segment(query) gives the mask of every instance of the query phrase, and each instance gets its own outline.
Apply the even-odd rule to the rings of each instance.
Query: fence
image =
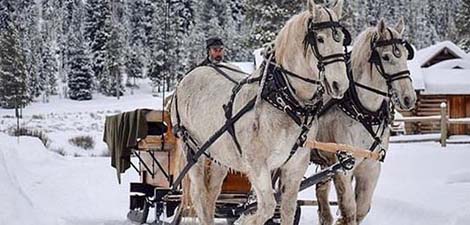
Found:
[[[407,123],[414,122],[428,123],[439,122],[440,124],[440,142],[442,147],[445,147],[447,143],[447,133],[448,125],[453,124],[470,124],[470,118],[450,118],[448,117],[447,108],[447,104],[443,101],[440,106],[440,115],[432,116],[411,117],[397,118],[394,120],[397,122],[403,122]]]

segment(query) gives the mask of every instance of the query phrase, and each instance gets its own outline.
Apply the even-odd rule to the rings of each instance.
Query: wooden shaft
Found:
[[[317,149],[323,151],[332,153],[336,153],[340,151],[349,153],[353,155],[355,157],[361,157],[376,160],[380,160],[382,155],[378,153],[380,152],[373,152],[365,149],[359,148],[344,144],[330,143],[321,142],[315,141],[307,141],[304,146],[305,147],[312,149]]]

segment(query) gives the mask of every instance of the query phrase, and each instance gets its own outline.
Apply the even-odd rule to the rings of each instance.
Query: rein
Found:
[[[207,65],[236,85],[232,89],[232,94],[229,101],[222,106],[225,112],[226,122],[205,142],[201,145],[192,137],[186,128],[182,125],[178,109],[177,91],[174,96],[176,115],[176,126],[174,126],[174,132],[176,136],[182,139],[188,150],[187,159],[188,162],[174,182],[172,188],[173,192],[180,185],[183,178],[189,170],[198,160],[203,154],[210,159],[214,160],[206,150],[222,135],[226,132],[230,134],[241,156],[242,151],[235,132],[234,124],[246,113],[254,108],[258,95],[253,98],[241,108],[238,112],[233,115],[233,104],[238,93],[244,85],[258,82],[261,87],[261,98],[265,100],[276,108],[287,113],[292,118],[295,123],[301,127],[301,131],[287,159],[284,163],[285,165],[296,152],[299,147],[303,146],[307,138],[307,134],[323,105],[322,97],[324,93],[324,89],[321,80],[314,80],[300,76],[283,68],[282,66],[270,60],[265,60],[262,65],[265,67],[265,73],[258,77],[246,77],[238,82],[225,73],[220,67],[237,72],[242,72],[222,65],[214,64]],[[325,66],[333,63],[340,62],[346,63],[346,58],[345,54],[335,54],[324,56],[320,54],[317,43],[316,35],[316,31],[322,29],[332,29],[337,36],[336,30],[339,26],[348,38],[349,32],[337,22],[333,21],[331,14],[325,9],[331,20],[327,22],[314,23],[312,19],[309,20],[308,31],[304,40],[304,45],[311,48],[318,61],[319,77],[324,76]],[[301,102],[296,98],[295,90],[290,83],[287,76],[295,78],[314,85],[320,85],[308,103]],[[343,41],[345,49],[350,42],[350,37],[348,41]],[[334,39],[338,42],[342,41]]]

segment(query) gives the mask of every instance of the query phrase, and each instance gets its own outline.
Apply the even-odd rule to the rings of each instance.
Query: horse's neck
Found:
[[[368,62],[365,67],[361,68],[353,68],[353,76],[355,81],[362,84],[367,86],[381,91],[387,93],[387,85],[378,72],[374,67],[371,69]],[[363,106],[367,109],[371,111],[377,111],[381,106],[386,97],[378,94],[357,86],[356,85],[356,90],[359,100]]]
[[[311,60],[307,60],[302,53],[303,51],[299,49],[293,49],[285,53],[285,55],[277,63],[283,66],[283,68],[300,76],[305,77],[310,77],[315,74],[314,80],[318,80],[318,76],[317,71],[313,70],[314,67],[307,63]],[[310,100],[313,95],[317,90],[319,86],[317,85],[313,85],[299,79],[293,78],[287,75],[286,76],[287,80],[292,86],[296,90],[290,90],[295,92],[295,97],[301,102],[305,102]]]

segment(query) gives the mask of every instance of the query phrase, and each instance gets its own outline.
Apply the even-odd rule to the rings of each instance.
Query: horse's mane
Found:
[[[311,14],[308,10],[306,10],[294,16],[288,20],[284,26],[279,32],[276,38],[275,43],[276,60],[278,63],[282,63],[282,60],[288,52],[294,50],[298,50],[303,52],[305,35],[307,34],[308,24]],[[315,16],[314,21],[329,20],[329,17],[325,11],[328,10],[332,15],[334,20],[338,19],[335,14],[331,9],[321,6],[317,6],[317,13]]]
[[[371,56],[372,53],[371,46],[372,39],[377,35],[377,29],[374,27],[369,27],[364,31],[359,34],[355,41],[353,46],[353,50],[351,54],[351,64],[352,68],[362,68],[368,64],[368,60]]]
[[[369,59],[372,53],[371,44],[374,37],[381,39],[382,38],[391,38],[387,31],[385,37],[380,37],[376,27],[369,27],[364,31],[359,34],[354,43],[353,48],[351,55],[351,64],[352,68],[364,68],[365,66],[369,66]],[[396,38],[400,36],[394,28],[388,27],[393,33]]]
[[[290,18],[285,25],[280,31],[276,38],[275,42],[276,62],[281,63],[283,58],[287,51],[291,48],[294,43],[302,43],[304,38],[307,31],[308,21],[310,17],[310,13],[307,11],[305,11]]]

